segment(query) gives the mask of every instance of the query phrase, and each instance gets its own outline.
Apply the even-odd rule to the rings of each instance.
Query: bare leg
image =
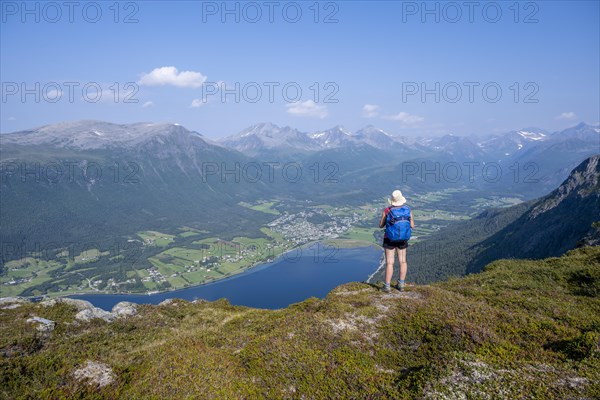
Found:
[[[397,249],[398,256],[400,265],[400,280],[404,281],[406,277],[407,271],[407,270],[406,249]]]
[[[385,249],[386,264],[386,268],[385,283],[389,285],[390,284],[393,273],[393,269],[395,258],[395,250],[397,249]]]

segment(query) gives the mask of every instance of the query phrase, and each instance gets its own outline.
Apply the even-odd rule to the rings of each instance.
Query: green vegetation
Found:
[[[279,215],[280,213],[279,211],[273,208],[277,203],[278,202],[273,201],[267,202],[269,201],[262,201],[257,204],[253,205],[245,202],[240,202],[239,205],[253,210],[260,211],[264,213],[275,215]]]
[[[54,261],[46,261],[32,257],[27,257],[22,259],[10,261],[5,264],[5,272],[0,277],[0,296],[15,296],[30,288],[34,287],[44,282],[52,279],[53,273],[63,266],[61,263]]]
[[[173,242],[175,236],[164,233],[153,231],[145,231],[141,232],[138,232],[138,236],[143,240],[145,245],[154,246],[164,247],[168,245]]]
[[[230,240],[225,240],[214,237],[210,237],[195,241],[186,247],[171,247],[147,259],[155,269],[137,271],[138,275],[147,289],[155,289],[158,283],[168,282],[168,288],[173,289],[206,283],[229,276],[240,273],[258,263],[272,259],[286,251],[291,246],[282,242],[280,235],[265,228],[260,229],[265,234],[267,238],[236,237]]]
[[[203,233],[209,233],[205,231],[190,230],[192,229],[188,230],[187,230],[179,234],[178,236],[186,238],[188,237],[195,236],[199,235]]]
[[[206,283],[239,273],[256,264],[276,257],[289,249],[316,240],[329,240],[341,247],[363,246],[368,243],[378,245],[382,242],[383,230],[376,228],[386,199],[376,203],[368,202],[355,206],[285,201],[277,200],[259,200],[252,203],[240,202],[240,213],[250,212],[250,216],[258,218],[250,229],[240,225],[233,233],[230,226],[218,227],[193,224],[149,230],[138,230],[137,233],[113,238],[107,242],[78,243],[72,247],[26,253],[23,257],[10,260],[0,267],[0,296],[15,296],[62,295],[82,292],[129,293],[176,289]],[[416,222],[410,254],[410,277],[420,284],[466,273],[463,267],[473,251],[458,251],[458,255],[435,259],[442,252],[489,237],[490,231],[474,219],[468,220],[473,211],[487,204],[504,204],[516,200],[496,196],[478,197],[465,202],[465,196],[473,196],[465,187],[421,194],[414,194],[410,200]],[[471,224],[463,238],[440,234],[444,227],[457,223]],[[441,246],[442,250],[430,248],[432,240]],[[513,213],[508,209],[505,221],[509,223]],[[19,262],[27,267],[18,267]]]
[[[254,203],[239,202],[241,206],[262,218],[251,230],[241,228],[234,237],[231,233],[219,235],[222,229],[211,231],[195,226],[183,225],[170,229],[140,230],[136,234],[117,238],[99,248],[92,246],[87,249],[83,243],[71,248],[46,251],[44,255],[33,253],[24,258],[7,261],[0,274],[0,296],[14,296],[61,295],[86,292],[126,293],[176,289],[206,283],[239,273],[258,263],[275,258],[293,247],[314,241],[317,236],[328,241],[336,237],[335,246],[350,247],[381,243],[382,231],[377,226],[381,208],[369,203],[354,207],[338,205],[312,204],[261,200]],[[413,235],[415,243],[454,221],[467,218],[464,214],[430,208],[427,202],[421,199],[415,213],[418,223]],[[293,221],[287,220],[275,226],[267,225],[280,217],[294,216]],[[450,195],[443,190],[441,197]],[[17,267],[21,263],[28,267]]]
[[[351,239],[371,243],[375,243],[376,241],[374,234],[375,232],[381,230],[376,227],[371,228],[357,227],[352,227],[349,231],[344,234],[341,238],[346,239]]]
[[[183,232],[178,235],[182,237],[187,237],[199,235],[204,234],[208,234],[209,232],[205,230],[200,230],[186,226],[184,226],[178,229]]]
[[[94,398],[350,398],[401,399],[482,398],[533,399],[599,398],[600,389],[600,246],[577,249],[562,257],[535,261],[500,260],[490,264],[482,273],[429,286],[409,286],[406,293],[381,294],[372,284],[351,283],[338,287],[323,300],[312,298],[281,310],[262,310],[232,306],[225,300],[192,303],[180,300],[161,306],[139,305],[138,315],[109,323],[102,321],[74,322],[75,308],[62,303],[51,307],[28,303],[14,309],[0,308],[0,397],[9,399]],[[103,387],[75,379],[73,372],[90,361],[102,363],[112,370],[113,382]],[[40,332],[25,320],[33,315],[56,321],[54,332]]]
[[[51,260],[45,260],[38,254],[6,262],[0,275],[0,297],[15,296],[63,295],[86,292],[143,292],[159,290],[171,290],[209,282],[242,272],[257,263],[275,258],[290,248],[291,244],[285,242],[280,234],[267,228],[256,229],[260,237],[251,238],[243,236],[226,239],[207,236],[207,231],[186,227],[178,228],[181,233],[175,235],[157,231],[142,231],[137,234],[141,239],[129,239],[122,244],[109,247],[104,252],[94,247],[78,252],[76,247],[56,252]]]
[[[83,263],[92,262],[96,261],[102,256],[108,255],[110,253],[108,251],[104,252],[102,252],[98,249],[92,248],[94,249],[88,249],[84,251],[78,255],[74,257],[74,263]]]

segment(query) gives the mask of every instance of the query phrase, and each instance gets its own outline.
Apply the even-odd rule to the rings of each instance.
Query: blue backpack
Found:
[[[400,241],[408,241],[411,237],[410,214],[410,208],[405,205],[400,207],[391,207],[386,217],[386,226],[385,230],[386,236],[391,242]]]

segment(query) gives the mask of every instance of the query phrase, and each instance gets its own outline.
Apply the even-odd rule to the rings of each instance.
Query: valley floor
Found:
[[[251,234],[225,238],[217,232],[186,226],[174,228],[172,232],[140,231],[130,237],[124,245],[110,245],[105,248],[65,249],[50,259],[34,252],[22,258],[5,263],[0,278],[0,297],[15,296],[61,296],[92,293],[155,293],[206,284],[244,272],[259,264],[270,263],[290,250],[321,240],[337,248],[379,246],[382,234],[377,225],[382,208],[375,202],[359,207],[348,207],[325,205],[291,205],[279,201],[265,200],[254,203],[240,203],[240,206],[257,211],[268,222]],[[447,202],[461,190],[446,190],[414,196],[415,218],[418,222],[411,242],[416,243],[454,221],[464,220],[483,207],[512,204],[515,200],[500,198],[476,199],[472,206],[461,213],[435,208],[441,203]]]

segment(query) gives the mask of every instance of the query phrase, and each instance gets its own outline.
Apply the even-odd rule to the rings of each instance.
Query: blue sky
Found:
[[[113,2],[74,2],[71,10],[61,2],[39,2],[3,1],[0,38],[2,95],[0,117],[0,132],[9,132],[67,120],[96,119],[120,123],[144,121],[175,122],[214,138],[231,135],[252,124],[268,121],[310,132],[341,125],[352,131],[370,124],[400,135],[484,134],[531,126],[557,131],[583,121],[598,124],[600,104],[600,9],[598,1],[482,2],[410,2],[402,1],[286,2],[235,2],[167,1]]]

